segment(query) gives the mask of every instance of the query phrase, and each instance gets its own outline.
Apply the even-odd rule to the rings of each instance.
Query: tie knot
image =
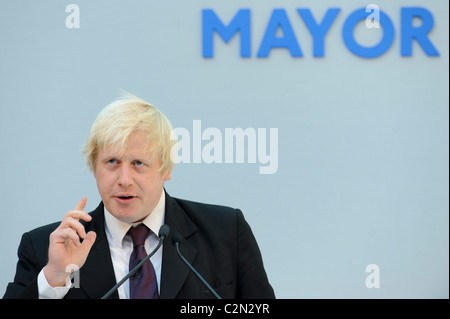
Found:
[[[132,238],[134,246],[140,245],[144,245],[145,241],[148,236],[150,230],[143,224],[139,224],[139,225],[135,227],[131,227],[130,231],[129,232]]]

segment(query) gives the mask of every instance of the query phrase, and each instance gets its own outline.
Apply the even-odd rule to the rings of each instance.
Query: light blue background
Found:
[[[260,246],[269,278],[278,298],[449,298],[449,106],[448,1],[376,1],[377,5],[392,19],[396,33],[392,47],[378,59],[363,59],[351,53],[342,41],[342,25],[350,13],[369,4],[363,1],[199,1],[112,1],[62,0],[26,1],[1,0],[0,5],[0,150],[0,226],[0,295],[15,273],[17,247],[23,232],[60,219],[85,195],[88,199],[87,210],[94,210],[100,200],[94,178],[84,164],[80,150],[98,112],[118,96],[120,89],[128,90],[155,105],[165,113],[175,127],[192,128],[192,120],[201,119],[203,128],[216,127],[222,131],[228,127],[279,128],[279,167],[275,175],[258,175],[258,164],[179,164],[165,186],[171,196],[241,208],[252,228]],[[235,37],[227,44],[215,37],[215,58],[203,59],[201,44],[201,9],[212,8],[226,24],[240,8],[251,8],[252,58],[239,57],[239,37]],[[400,10],[401,6],[421,6],[433,13],[435,24],[429,37],[439,52],[440,57],[428,57],[415,42],[412,57],[400,57]],[[276,8],[285,8],[304,56],[292,59],[287,50],[275,49],[264,59],[255,57],[272,11]],[[318,21],[330,7],[342,9],[325,37],[325,58],[312,57],[312,39],[296,8],[308,7]],[[354,33],[361,45],[374,45],[381,38],[382,30],[366,29],[362,21]],[[66,29],[66,6],[74,2],[80,7],[81,29]],[[367,264],[377,264],[380,269],[380,289],[368,289],[365,285]]]

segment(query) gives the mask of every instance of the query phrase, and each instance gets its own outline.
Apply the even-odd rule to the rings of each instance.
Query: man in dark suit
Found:
[[[123,98],[110,104],[100,113],[91,129],[84,151],[89,165],[94,174],[102,201],[98,207],[89,214],[84,211],[87,199],[83,198],[74,209],[68,212],[61,222],[41,227],[24,234],[18,250],[19,259],[14,281],[8,285],[4,298],[102,298],[132,267],[133,256],[150,252],[159,243],[158,231],[162,224],[170,225],[171,233],[178,232],[181,236],[180,251],[222,298],[275,298],[274,293],[266,275],[258,246],[250,228],[239,209],[199,203],[174,198],[168,195],[164,188],[164,183],[169,177],[174,164],[171,158],[171,150],[174,143],[170,135],[172,130],[170,124],[163,114],[146,102],[129,94]],[[162,247],[136,275],[114,292],[111,298],[216,298],[189,269],[178,256],[169,239],[165,240]],[[140,244],[133,232],[138,228],[147,230]],[[74,270],[75,283],[71,284],[70,275]],[[151,297],[146,297],[147,290],[152,290]]]

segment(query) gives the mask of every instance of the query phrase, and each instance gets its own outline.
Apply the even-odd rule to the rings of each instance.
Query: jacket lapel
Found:
[[[171,239],[171,234],[166,239],[163,246],[162,271],[161,278],[160,299],[172,299],[176,298],[188,275],[190,270],[184,263],[178,255],[176,249],[172,244]],[[181,233],[182,241],[179,247],[181,252],[186,259],[192,264],[195,258],[197,251],[193,245],[189,242],[188,238],[195,232],[197,228],[174,199],[166,193],[165,223],[170,226],[172,235],[175,232]]]
[[[95,231],[97,235],[96,241],[91,249],[87,259],[80,271],[80,287],[91,299],[99,299],[115,285],[116,281],[110,253],[109,246],[105,230],[104,209],[103,203],[102,202],[92,214],[93,217],[92,222],[85,226],[87,232],[91,230]],[[110,298],[118,298],[118,294],[116,291]]]

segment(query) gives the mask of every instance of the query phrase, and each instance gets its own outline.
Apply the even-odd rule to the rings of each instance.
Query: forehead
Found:
[[[127,139],[123,142],[111,144],[107,144],[99,149],[99,156],[130,157],[135,157],[153,159],[153,153],[150,148],[150,145],[148,141],[147,135],[140,131],[137,131],[130,134]]]

